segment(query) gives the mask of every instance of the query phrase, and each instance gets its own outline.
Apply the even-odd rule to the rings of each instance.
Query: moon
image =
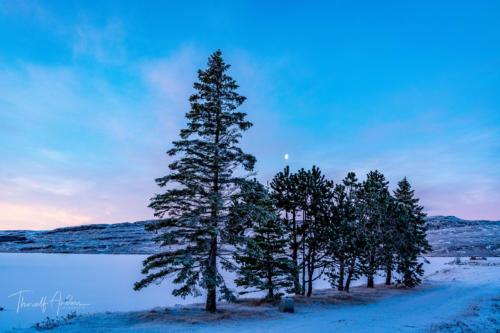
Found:
[[[289,154],[287,153],[285,153],[284,158],[286,160],[290,159],[289,158]]]

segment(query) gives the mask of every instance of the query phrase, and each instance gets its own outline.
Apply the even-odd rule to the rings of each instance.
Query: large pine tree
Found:
[[[234,176],[234,172],[239,166],[248,171],[254,170],[255,158],[243,152],[238,144],[243,132],[253,125],[246,120],[246,114],[236,110],[246,99],[237,92],[238,84],[226,73],[231,66],[224,62],[220,51],[216,51],[209,57],[207,69],[198,71],[198,82],[194,83],[195,92],[190,98],[191,109],[186,115],[188,122],[186,128],[181,130],[179,140],[173,142],[173,148],[168,151],[168,155],[176,158],[169,166],[170,171],[168,175],[156,180],[157,184],[166,191],[152,198],[150,206],[160,220],[148,226],[148,230],[159,232],[156,240],[165,251],[150,256],[144,261],[143,274],[147,275],[144,279],[136,283],[134,287],[137,291],[156,281],[160,281],[168,275],[175,274],[174,283],[181,285],[172,292],[175,296],[200,295],[200,288],[207,291],[206,310],[212,312],[216,311],[217,289],[226,290],[224,280],[219,270],[219,264],[225,262],[231,254],[226,249],[231,238],[230,229],[226,228],[231,195],[237,190],[240,179]]]

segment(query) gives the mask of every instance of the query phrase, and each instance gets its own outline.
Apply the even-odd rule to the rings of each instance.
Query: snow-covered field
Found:
[[[214,323],[192,324],[176,322],[163,322],[137,323],[126,313],[105,313],[110,312],[128,312],[204,301],[200,299],[189,298],[184,300],[171,296],[171,285],[165,281],[162,285],[148,288],[140,292],[132,291],[132,284],[140,278],[142,255],[25,254],[0,254],[0,307],[5,308],[0,313],[0,332],[7,332],[14,328],[23,331],[48,316],[53,318],[75,311],[80,314],[98,314],[76,318],[71,324],[56,328],[54,332],[77,332],[82,331],[105,332],[270,332],[341,332],[444,331],[462,331],[465,324],[475,332],[496,332],[500,324],[500,258],[492,258],[475,265],[447,265],[453,258],[430,258],[431,263],[426,266],[426,282],[416,290],[393,294],[365,304],[336,305],[328,304],[298,304],[296,314],[290,315],[277,314],[270,319],[227,320]],[[327,282],[317,285],[317,288],[328,288]]]

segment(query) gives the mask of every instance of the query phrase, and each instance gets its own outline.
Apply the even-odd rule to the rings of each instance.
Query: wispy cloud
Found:
[[[122,24],[117,20],[111,20],[100,26],[99,25],[90,23],[88,19],[85,19],[74,28],[73,43],[73,51],[76,56],[84,56],[91,57],[99,62],[107,64],[120,64],[124,62],[126,58],[126,49],[124,44],[125,40],[125,32]]]
[[[53,66],[49,67],[33,64],[22,63],[15,66],[10,66],[7,69],[5,65],[0,64],[0,100],[5,105],[0,111],[0,115],[29,114],[32,116],[48,117],[52,117],[62,113],[70,113],[76,111],[74,101],[82,100],[78,96],[79,84],[78,79],[74,72],[68,68],[59,66]]]
[[[51,16],[49,12],[45,9],[39,1],[18,0],[16,1],[0,1],[0,14],[7,15],[27,17],[31,19],[35,19],[41,23],[46,22]]]
[[[199,50],[192,46],[187,45],[182,47],[169,55],[161,58],[151,59],[140,64],[140,70],[144,81],[152,92],[153,103],[154,111],[161,120],[167,130],[177,131],[180,125],[180,121],[189,107],[188,99],[193,90],[192,85],[196,78],[196,73],[193,69],[204,65],[205,55]]]
[[[43,148],[39,150],[40,155],[50,160],[58,162],[65,162],[69,160],[69,159],[68,155],[60,151],[52,149],[47,148]]]
[[[16,192],[23,193],[28,196],[31,192],[61,196],[71,196],[80,195],[91,188],[92,186],[91,182],[72,179],[67,179],[59,177],[52,177],[17,177],[9,179],[5,179],[1,181],[0,186],[3,186],[2,190],[10,192]]]

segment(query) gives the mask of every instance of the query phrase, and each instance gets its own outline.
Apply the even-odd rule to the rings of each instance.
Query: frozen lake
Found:
[[[58,306],[60,315],[76,310],[79,313],[138,310],[162,306],[197,302],[192,298],[188,299],[175,298],[171,295],[172,285],[164,282],[161,286],[153,285],[139,292],[132,290],[133,283],[141,278],[141,264],[145,256],[139,255],[87,255],[65,254],[12,254],[0,253],[0,306],[4,308],[0,313],[0,331],[13,326],[20,327],[30,326],[34,323],[48,316],[53,317],[57,316]],[[48,303],[44,309],[34,304],[18,309],[20,296],[24,298],[24,303]],[[71,296],[73,301],[59,302],[60,298],[70,300]],[[45,298],[46,302],[39,302]]]
[[[166,281],[159,285],[153,285],[139,292],[132,290],[133,283],[141,278],[141,270],[143,255],[98,255],[76,254],[28,254],[0,253],[0,307],[5,308],[0,313],[0,331],[16,327],[28,327],[48,316],[52,318],[74,311],[85,313],[143,310],[160,306],[172,306],[199,302],[203,302],[204,298],[175,298],[170,294],[174,286]],[[431,264],[427,265],[426,274],[429,274],[443,267],[444,262],[449,262],[453,258],[430,258]],[[316,283],[316,288],[329,288],[328,282]],[[355,284],[364,283],[359,281]]]

